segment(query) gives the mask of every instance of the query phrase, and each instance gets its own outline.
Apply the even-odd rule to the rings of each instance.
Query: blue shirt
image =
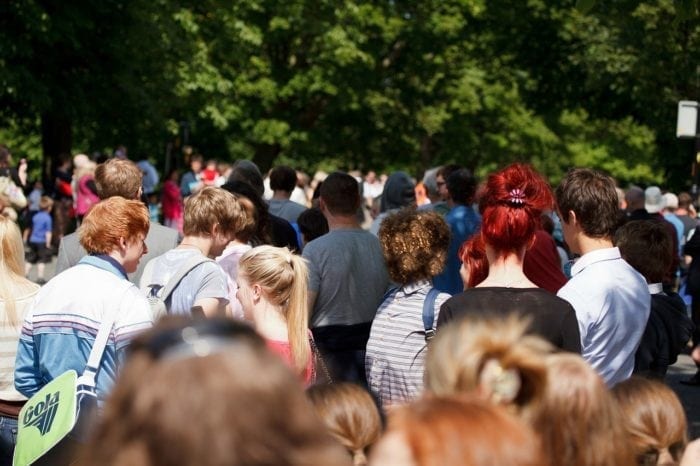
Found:
[[[650,294],[645,279],[625,261],[621,257],[617,247],[595,250],[583,255],[572,267],[572,277],[566,285],[560,289],[557,295],[566,300],[573,306],[578,322],[581,339],[582,356],[602,377],[608,385],[612,386],[628,378],[632,373],[634,367],[635,353],[638,347],[650,313]]]
[[[471,206],[457,205],[450,210],[445,218],[450,228],[451,236],[450,242],[448,248],[448,254],[445,267],[442,273],[434,277],[433,284],[435,288],[452,295],[458,294],[464,290],[464,286],[459,272],[461,265],[461,261],[458,256],[461,245],[475,233],[476,233],[480,226],[481,219]]]
[[[39,211],[32,217],[32,232],[29,241],[32,243],[46,243],[46,234],[52,232],[52,219],[50,214],[45,211]]]

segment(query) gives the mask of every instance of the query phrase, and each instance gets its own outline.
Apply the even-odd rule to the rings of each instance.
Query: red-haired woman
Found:
[[[523,260],[528,247],[532,245],[542,212],[553,207],[553,198],[550,188],[543,178],[528,165],[516,163],[490,175],[480,197],[479,204],[482,220],[481,233],[489,266],[487,278],[475,287],[453,297],[443,304],[438,321],[438,327],[453,319],[466,316],[518,314],[528,316],[531,320],[529,332],[543,337],[558,347],[569,351],[580,352],[580,335],[574,310],[568,302],[537,286],[527,278],[523,270]]]
[[[482,282],[487,278],[489,271],[488,260],[486,256],[485,247],[481,233],[477,233],[463,243],[459,250],[459,257],[462,263],[460,270],[460,275],[464,285],[464,289],[472,288]]]

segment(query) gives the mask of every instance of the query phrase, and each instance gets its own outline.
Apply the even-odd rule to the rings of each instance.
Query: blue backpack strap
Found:
[[[436,288],[431,288],[428,292],[423,304],[423,308],[422,317],[424,326],[425,334],[425,338],[426,342],[430,340],[434,337],[435,333],[433,329],[434,317],[434,309],[435,301],[440,291]]]
[[[390,286],[383,296],[381,301],[380,305],[386,301],[392,294],[396,293],[399,289],[399,287],[394,286]]]

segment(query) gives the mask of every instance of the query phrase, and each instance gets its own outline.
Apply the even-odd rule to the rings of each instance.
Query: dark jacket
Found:
[[[687,315],[685,303],[677,293],[659,293],[651,295],[651,310],[648,322],[635,357],[635,363],[634,374],[655,378],[664,378],[668,367],[676,362],[678,355],[688,342],[695,327]]]

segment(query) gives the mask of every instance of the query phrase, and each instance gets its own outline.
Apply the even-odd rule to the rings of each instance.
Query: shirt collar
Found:
[[[659,294],[663,292],[663,284],[661,283],[651,283],[653,284],[648,284],[648,287],[650,294]]]
[[[578,259],[571,268],[571,272],[572,276],[575,276],[588,266],[598,262],[621,259],[619,248],[614,247],[608,248],[598,249],[585,254]]]
[[[426,280],[419,280],[419,281],[408,284],[402,287],[401,290],[404,295],[410,295],[422,289],[428,287],[428,289],[431,285],[430,281]]]
[[[101,254],[92,254],[83,257],[79,262],[80,263],[88,264],[110,272],[121,278],[128,279],[127,273],[121,264],[109,255]]]

